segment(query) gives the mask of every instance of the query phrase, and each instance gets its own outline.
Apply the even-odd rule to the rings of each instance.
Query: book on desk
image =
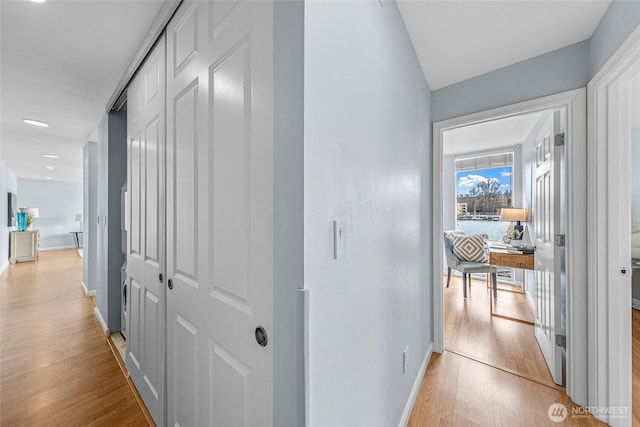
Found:
[[[535,254],[535,247],[527,247],[523,246],[515,247],[507,244],[497,243],[493,243],[489,245],[490,251],[495,252],[503,253],[522,254]]]

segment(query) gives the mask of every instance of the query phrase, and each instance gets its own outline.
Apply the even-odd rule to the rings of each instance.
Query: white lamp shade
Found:
[[[78,222],[82,222],[83,220],[83,214],[81,213],[79,213],[75,215],[75,221]]]
[[[509,222],[520,221],[526,221],[526,214],[524,208],[501,208],[500,220],[503,221]]]
[[[39,209],[37,208],[27,208],[26,210],[28,214],[32,216],[34,218],[38,218],[39,216]]]

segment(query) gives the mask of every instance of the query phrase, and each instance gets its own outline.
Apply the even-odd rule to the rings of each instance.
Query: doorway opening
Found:
[[[489,258],[476,265],[469,262],[461,251],[451,254],[449,249],[465,243],[464,238],[452,238],[448,233],[463,234],[467,236],[483,236],[492,255],[497,251],[507,257],[528,257],[533,261],[534,254],[524,254],[522,246],[514,247],[511,243],[516,224],[509,217],[512,212],[523,213],[521,225],[527,248],[533,247],[531,235],[537,236],[535,224],[539,223],[534,213],[536,197],[536,150],[553,132],[553,110],[544,110],[463,126],[443,132],[444,198],[442,216],[445,230],[444,243],[448,272],[450,267],[456,274],[451,286],[446,286],[450,281],[448,273],[444,281],[444,311],[445,325],[444,348],[448,351],[463,355],[542,383],[553,384],[554,380],[536,338],[535,329],[537,282],[533,271],[514,267],[508,263],[488,266]],[[497,285],[496,296],[492,302],[490,267],[496,275]],[[460,288],[465,286],[465,280],[458,279],[467,271],[471,271],[466,298]],[[563,325],[554,325],[554,329],[564,331]],[[452,245],[448,245],[446,239],[452,240]],[[561,300],[565,294],[560,290]],[[556,380],[562,382],[561,374]]]
[[[526,136],[539,138],[537,142],[528,148],[523,146],[526,137],[519,142],[511,142],[512,150],[505,150],[504,146],[496,145],[499,139],[495,136],[478,145],[483,149],[476,149],[474,155],[514,151],[514,168],[512,172],[512,207],[521,208],[528,215],[535,215],[535,206],[545,206],[549,212],[565,212],[566,217],[574,219],[570,222],[554,220],[555,228],[547,228],[546,223],[539,223],[532,217],[526,218],[531,237],[537,247],[542,247],[540,232],[546,231],[544,244],[552,254],[555,249],[555,234],[566,233],[564,252],[564,275],[556,273],[566,286],[566,305],[560,303],[560,283],[554,288],[558,290],[558,298],[544,307],[532,293],[536,293],[541,282],[538,271],[514,272],[514,282],[528,290],[524,295],[499,291],[496,298],[489,297],[486,279],[481,278],[480,284],[472,279],[465,310],[470,320],[473,316],[473,303],[469,304],[469,299],[485,294],[488,301],[501,301],[500,306],[507,306],[507,299],[518,297],[530,306],[534,305],[536,324],[542,319],[558,315],[564,305],[566,312],[566,331],[562,328],[559,316],[553,325],[546,324],[541,330],[547,329],[548,346],[552,354],[553,365],[549,369],[555,383],[562,384],[562,351],[555,347],[555,335],[567,336],[566,363],[566,392],[577,404],[586,405],[586,297],[586,219],[575,212],[583,212],[586,207],[586,157],[584,148],[586,136],[586,90],[581,89],[479,113],[435,123],[433,131],[433,192],[436,196],[433,201],[434,235],[433,247],[434,339],[434,351],[441,352],[448,347],[445,337],[446,318],[445,307],[445,295],[446,267],[443,247],[444,231],[455,229],[455,209],[456,180],[453,166],[447,171],[445,151],[450,149],[446,134],[454,134],[472,126],[490,126],[501,120],[533,120]],[[549,148],[546,153],[555,153],[556,135],[564,132],[564,169],[558,170],[559,184],[573,190],[562,203],[556,201],[558,210],[548,203],[557,192],[536,190],[542,181],[536,180],[539,167],[547,156],[541,148]],[[527,326],[524,322],[510,321],[505,341],[510,343],[511,359],[517,359],[522,346],[513,341],[513,330]],[[498,323],[487,304],[482,306],[483,314],[490,316],[488,321],[492,328]],[[553,122],[553,128],[563,130],[544,133],[543,124]],[[461,292],[456,292],[455,304],[465,304]],[[529,155],[532,159],[528,167],[522,167],[522,159]],[[490,342],[489,350],[500,346],[500,342]],[[471,322],[468,326],[472,337],[475,326]],[[539,294],[548,296],[549,288]],[[539,199],[539,194],[547,194],[546,198]],[[493,349],[484,354],[486,360]],[[501,368],[516,370],[501,364]],[[447,208],[451,214],[443,214]],[[534,271],[533,261],[529,268]],[[533,131],[536,122],[539,128]]]

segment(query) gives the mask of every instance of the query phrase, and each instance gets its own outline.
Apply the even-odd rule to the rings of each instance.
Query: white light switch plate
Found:
[[[334,244],[334,260],[344,256],[346,253],[346,221],[342,220],[333,220]]]

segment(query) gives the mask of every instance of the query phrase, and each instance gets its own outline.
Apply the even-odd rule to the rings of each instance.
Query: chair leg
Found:
[[[448,267],[447,279],[447,283],[446,287],[449,287],[450,283],[451,273],[451,267]]]
[[[497,297],[497,272],[492,272],[493,291],[493,296],[496,297]]]
[[[463,273],[463,295],[466,300],[467,297],[467,274],[465,273]]]

